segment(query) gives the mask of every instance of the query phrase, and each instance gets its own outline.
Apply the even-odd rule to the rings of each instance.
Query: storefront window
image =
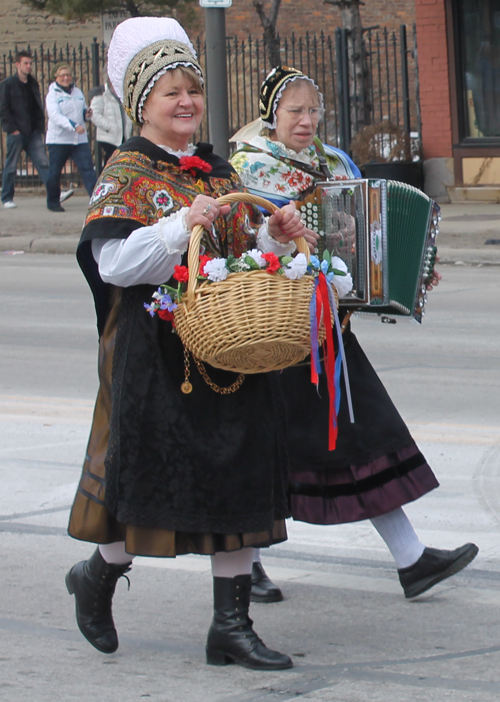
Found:
[[[465,136],[473,138],[500,137],[500,0],[459,0],[459,17],[464,76]]]

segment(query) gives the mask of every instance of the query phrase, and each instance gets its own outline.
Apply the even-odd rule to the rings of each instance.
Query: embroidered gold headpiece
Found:
[[[142,107],[155,82],[168,70],[180,66],[192,67],[203,83],[202,71],[198,62],[196,52],[185,31],[175,19],[167,17],[135,17],[122,21],[114,30],[108,50],[108,74],[110,82],[132,120],[138,123],[142,122]]]

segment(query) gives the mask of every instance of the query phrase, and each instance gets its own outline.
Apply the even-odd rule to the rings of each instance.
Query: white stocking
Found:
[[[421,556],[426,546],[421,543],[402,507],[388,513],[374,518],[370,520],[388,547],[395,561],[398,570],[413,565]]]
[[[133,557],[125,551],[125,542],[123,541],[106,544],[99,545],[99,550],[103,559],[109,564],[118,565],[124,565],[132,562]]]
[[[252,566],[254,554],[254,550],[251,546],[240,550],[228,552],[218,552],[211,557],[212,573],[213,577],[232,578],[238,575],[246,574],[250,575],[252,571]]]

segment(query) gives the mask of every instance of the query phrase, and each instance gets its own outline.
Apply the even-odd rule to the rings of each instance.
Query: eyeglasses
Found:
[[[307,113],[311,118],[321,118],[324,113],[324,107],[302,108],[292,108],[280,107],[285,111],[293,118],[300,119]]]

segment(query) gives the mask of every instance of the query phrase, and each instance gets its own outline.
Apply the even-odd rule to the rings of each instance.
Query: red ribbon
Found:
[[[321,294],[318,284],[315,287],[315,303],[316,301],[315,313],[316,341],[319,335],[321,317],[322,301]],[[320,363],[319,354],[316,354],[316,349],[312,349],[311,360],[311,383],[315,384],[317,388],[319,382],[318,371],[320,368],[316,366],[315,358],[318,358],[318,364]]]
[[[319,324],[319,318],[323,311],[323,321],[326,333],[326,338],[323,345],[324,349],[324,359],[329,397],[329,450],[335,450],[338,432],[337,419],[335,409],[335,351],[332,324],[331,325],[332,313],[330,307],[326,277],[320,272],[317,290],[316,316]],[[311,363],[311,379],[314,383],[313,374],[316,375]]]

